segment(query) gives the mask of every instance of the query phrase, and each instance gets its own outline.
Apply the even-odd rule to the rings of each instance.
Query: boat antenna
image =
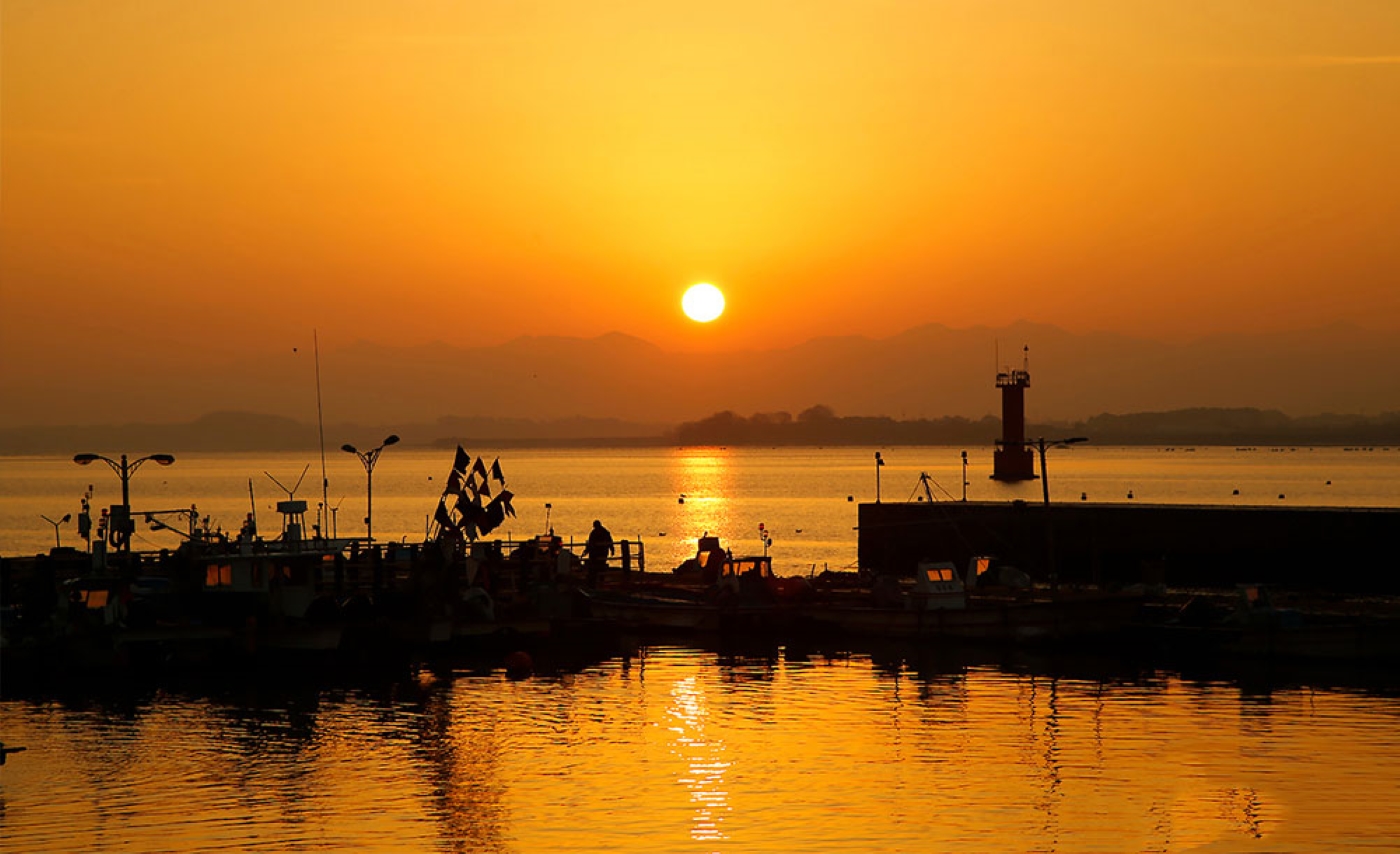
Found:
[[[256,526],[256,504],[254,496],[253,482],[251,476],[248,480],[248,489],[250,501],[250,517],[253,521],[253,525]]]
[[[319,359],[319,347],[317,330],[313,329],[313,346],[316,382],[317,409],[321,464],[323,495],[319,516],[327,512],[330,506],[328,499],[328,480],[326,470],[326,460],[323,413]],[[320,524],[324,526],[327,520],[320,517]]]
[[[308,462],[303,470],[295,485],[290,490],[269,472],[265,471],[263,473],[288,495],[288,500],[295,500],[295,492],[301,485],[310,467]],[[251,489],[251,480],[250,482],[250,491]]]

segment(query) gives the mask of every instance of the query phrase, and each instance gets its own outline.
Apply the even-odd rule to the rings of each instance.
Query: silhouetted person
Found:
[[[592,529],[586,543],[584,553],[588,566],[588,579],[590,584],[596,584],[599,572],[605,567],[608,559],[614,551],[614,543],[610,533],[599,520],[594,520]]]

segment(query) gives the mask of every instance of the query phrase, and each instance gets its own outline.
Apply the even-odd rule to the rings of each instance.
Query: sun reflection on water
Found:
[[[709,736],[709,712],[704,685],[693,675],[673,684],[671,691],[672,703],[666,714],[671,722],[669,729],[674,735],[672,753],[685,763],[685,774],[677,779],[687,789],[694,808],[690,835],[693,840],[710,842],[726,840],[721,826],[725,816],[730,810],[728,792],[725,786],[725,775],[729,768],[723,740]]]
[[[619,854],[737,850],[757,852],[882,851],[1285,851],[1392,850],[1400,831],[1393,795],[1400,770],[1394,697],[1351,689],[1241,688],[1232,683],[1116,670],[1042,673],[893,650],[832,655],[750,645],[713,650],[644,646],[573,672],[513,682],[493,673],[455,673],[386,684],[249,685],[211,695],[178,690],[111,702],[0,699],[0,735],[29,749],[3,768],[0,851],[66,854],[81,839],[113,852],[165,851],[256,850],[610,851]]]
[[[670,471],[671,487],[678,497],[669,526],[671,534],[692,542],[705,533],[718,536],[726,543],[739,536],[731,516],[730,500],[734,491],[734,487],[728,450],[718,448],[691,448],[677,453]]]

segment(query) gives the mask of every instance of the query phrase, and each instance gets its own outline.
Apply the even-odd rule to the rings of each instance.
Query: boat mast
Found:
[[[326,469],[326,462],[323,413],[319,361],[319,348],[317,331],[313,328],[313,348],[315,363],[317,404],[323,493],[323,499],[318,517],[318,523],[321,527],[322,536],[325,536],[325,514],[329,512],[328,493],[328,481]]]

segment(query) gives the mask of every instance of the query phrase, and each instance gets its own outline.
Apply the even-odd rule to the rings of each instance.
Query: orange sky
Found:
[[[320,330],[322,341],[497,343],[524,333],[594,336],[615,329],[679,349],[775,347],[826,334],[888,335],[922,322],[999,325],[1021,319],[1158,337],[1302,327],[1339,319],[1400,331],[1400,2],[1367,2],[835,2],[392,2],[6,0],[3,6],[3,183],[0,187],[0,354],[6,372],[24,363],[56,371],[119,343],[126,358],[174,359],[196,372],[201,360]],[[680,315],[681,290],[697,280],[717,283],[730,301],[722,321],[700,328]]]

